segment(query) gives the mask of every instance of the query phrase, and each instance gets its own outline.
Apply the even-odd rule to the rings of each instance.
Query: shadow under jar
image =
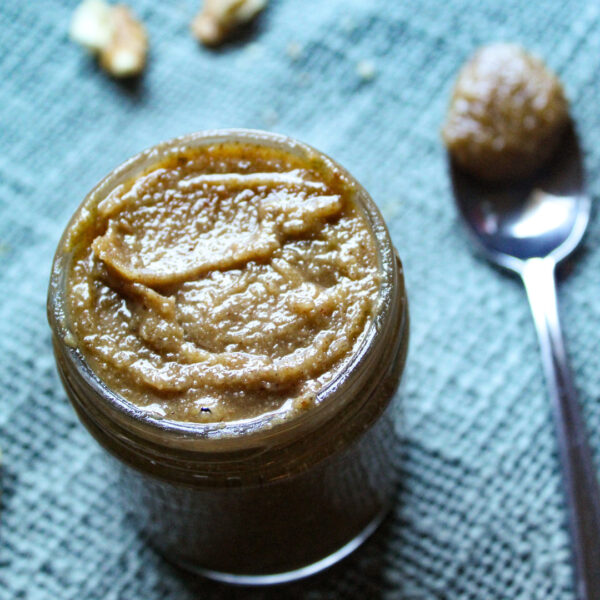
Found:
[[[397,481],[397,453],[393,401],[404,367],[408,342],[408,310],[402,268],[381,215],[366,191],[348,172],[320,152],[285,136],[250,130],[222,130],[188,135],[151,147],[114,170],[89,193],[67,227],[55,255],[49,288],[48,311],[57,366],[68,396],[83,424],[115,460],[126,505],[151,543],[171,562],[215,579],[238,583],[265,584],[296,579],[319,571],[346,556],[374,531],[391,505]],[[141,176],[163,159],[216,147],[220,144],[234,144],[283,152],[342,178],[351,191],[353,206],[362,216],[373,239],[378,283],[372,310],[351,352],[301,410],[279,409],[237,419],[214,422],[202,412],[197,422],[175,419],[130,400],[110,382],[82,348],[69,306],[69,276],[82,233],[81,222],[93,223],[100,203],[120,186]]]

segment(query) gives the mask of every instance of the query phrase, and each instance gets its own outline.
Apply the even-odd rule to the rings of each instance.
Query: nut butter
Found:
[[[241,130],[195,134],[156,146],[117,168],[88,195],[66,229],[57,251],[50,283],[49,314],[58,368],[69,396],[81,419],[100,443],[116,458],[125,499],[151,542],[170,560],[215,578],[258,583],[287,580],[321,569],[349,552],[372,531],[390,505],[395,483],[392,399],[404,366],[408,334],[407,309],[401,268],[380,215],[370,198],[352,176],[321,153],[284,136]]]
[[[516,44],[496,43],[479,48],[462,68],[456,81],[442,133],[445,144],[453,158],[460,167],[481,179],[498,182],[517,179],[529,176],[551,157],[569,120],[568,103],[559,79],[541,60]]]

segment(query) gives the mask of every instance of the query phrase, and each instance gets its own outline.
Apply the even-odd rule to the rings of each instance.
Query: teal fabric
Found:
[[[455,214],[439,130],[455,70],[476,46],[492,40],[517,40],[541,54],[563,77],[584,147],[590,192],[596,201],[600,190],[600,110],[597,97],[600,60],[600,6],[595,0],[481,1],[273,0],[261,20],[238,41],[212,51],[199,47],[188,33],[188,24],[197,7],[197,0],[130,0],[149,30],[151,49],[148,71],[136,85],[111,81],[66,35],[74,1],[36,0],[0,3],[0,446],[2,450],[0,536],[0,599],[65,599],[326,598],[571,600],[574,596],[564,509],[550,414],[533,327],[520,283],[473,256]],[[136,534],[117,504],[118,494],[99,448],[77,421],[55,373],[45,312],[45,296],[52,253],[67,219],[89,189],[112,168],[136,152],[163,139],[200,129],[232,126],[270,129],[297,137],[332,155],[358,177],[380,206],[404,262],[412,314],[412,340],[398,420],[402,430],[402,484],[390,517],[366,545],[338,566],[305,582],[270,590],[234,590],[184,574],[158,557]],[[559,287],[561,310],[578,389],[596,455],[600,459],[600,224],[593,220],[584,248]],[[371,60],[376,72],[372,80],[359,77],[357,63]]]

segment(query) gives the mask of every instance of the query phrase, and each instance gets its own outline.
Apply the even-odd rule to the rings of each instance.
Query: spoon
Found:
[[[578,402],[561,331],[556,294],[555,267],[573,252],[581,240],[589,221],[591,204],[585,192],[581,153],[574,129],[571,125],[552,164],[530,180],[506,185],[486,184],[471,178],[451,163],[451,171],[455,200],[473,243],[489,261],[519,275],[524,283],[539,339],[544,370],[550,394],[566,497],[567,511],[574,563],[575,585],[578,600],[600,600],[600,489]]]

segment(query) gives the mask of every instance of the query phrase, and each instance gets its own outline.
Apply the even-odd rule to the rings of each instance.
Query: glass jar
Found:
[[[144,411],[109,389],[91,369],[70,334],[66,297],[66,282],[72,253],[69,249],[70,225],[65,230],[54,259],[48,295],[48,312],[58,370],[69,398],[83,424],[115,460],[125,501],[149,541],[170,561],[213,578],[238,583],[273,583],[295,579],[319,571],[350,553],[376,528],[391,505],[397,480],[397,443],[394,424],[393,399],[404,368],[408,342],[408,309],[401,265],[381,215],[366,191],[342,167],[331,161],[356,185],[356,202],[370,225],[378,248],[381,282],[378,310],[361,345],[342,373],[322,389],[314,406],[304,413],[278,423],[268,416],[237,422],[204,424],[170,421]],[[92,216],[95,205],[119,184],[131,179],[168,154],[179,149],[235,141],[272,146],[304,157],[316,151],[288,137],[250,130],[225,130],[192,134],[151,147],[114,170],[89,193],[70,223],[87,211]]]

